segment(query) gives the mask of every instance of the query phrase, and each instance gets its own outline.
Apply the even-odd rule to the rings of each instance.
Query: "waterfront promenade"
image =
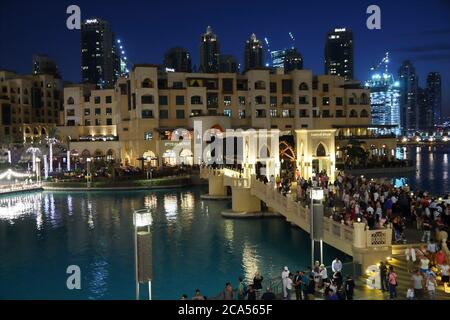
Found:
[[[21,183],[6,185],[1,185],[0,188],[0,195],[4,195],[9,194],[21,192],[35,191],[42,190],[42,184],[39,182],[34,182],[32,183]]]

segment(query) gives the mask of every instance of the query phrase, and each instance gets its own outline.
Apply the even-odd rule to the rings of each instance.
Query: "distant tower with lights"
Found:
[[[94,18],[83,21],[81,28],[81,70],[82,82],[95,84],[99,88],[112,88],[116,82],[119,71],[120,63],[118,49],[109,22],[98,18]]]
[[[427,104],[431,110],[432,114],[433,114],[432,119],[431,128],[434,125],[440,125],[442,122],[442,96],[441,77],[438,72],[430,72],[427,77],[427,86],[426,90],[427,94]]]
[[[199,66],[200,72],[209,73],[215,73],[219,72],[220,45],[217,35],[213,33],[212,29],[209,25],[206,31],[207,32],[201,35],[200,52],[200,61]]]
[[[325,73],[331,75],[337,75],[343,77],[347,80],[352,80],[354,77],[354,54],[353,35],[351,30],[344,28],[336,28],[328,33],[327,35],[325,47]]]
[[[258,69],[264,67],[264,52],[262,42],[255,37],[257,36],[253,33],[250,38],[246,42],[245,46],[244,61],[244,69],[245,71],[253,69]]]
[[[401,94],[400,99],[401,121],[402,129],[406,131],[411,130],[418,130],[420,127],[419,121],[420,119],[420,113],[418,99],[418,77],[415,69],[412,63],[408,60],[405,60],[401,66],[398,73],[400,84],[400,92]]]
[[[180,47],[175,47],[170,49],[165,53],[164,60],[164,67],[168,70],[178,72],[188,73],[192,72],[191,60],[191,56],[189,52],[185,49]]]

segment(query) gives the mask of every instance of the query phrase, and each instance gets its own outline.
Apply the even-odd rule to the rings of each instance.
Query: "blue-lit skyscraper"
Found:
[[[370,88],[371,92],[371,102],[372,124],[377,125],[394,125],[398,127],[395,130],[396,134],[400,135],[400,83],[394,79],[394,77],[388,70],[389,56],[387,52],[381,63],[376,67],[372,68],[372,72],[371,79],[366,82],[366,86]]]

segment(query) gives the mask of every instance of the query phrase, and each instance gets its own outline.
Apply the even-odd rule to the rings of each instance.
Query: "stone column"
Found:
[[[210,175],[208,180],[209,188],[209,195],[212,196],[227,196],[227,189],[223,184],[223,176],[219,175]]]
[[[366,248],[366,239],[365,224],[356,222],[353,225],[353,230],[354,228],[353,235],[353,246],[356,248]]]
[[[250,192],[250,188],[232,187],[232,211],[237,212],[261,212],[261,202],[259,198],[252,196]]]

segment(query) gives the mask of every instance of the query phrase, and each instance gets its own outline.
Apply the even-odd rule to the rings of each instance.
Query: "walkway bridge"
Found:
[[[292,194],[283,195],[269,185],[260,181],[245,168],[242,173],[227,168],[217,169],[205,167],[200,170],[200,177],[209,181],[209,195],[219,196],[227,194],[227,187],[231,187],[232,195],[232,210],[236,212],[261,212],[261,200],[273,211],[280,213],[287,221],[308,233],[310,232],[310,208],[295,200]],[[324,242],[333,247],[353,257],[354,261],[362,264],[363,270],[368,266],[390,257],[392,253],[392,229],[369,230],[364,223],[355,223],[351,226],[336,222],[330,218],[324,217],[323,225],[324,229]]]

